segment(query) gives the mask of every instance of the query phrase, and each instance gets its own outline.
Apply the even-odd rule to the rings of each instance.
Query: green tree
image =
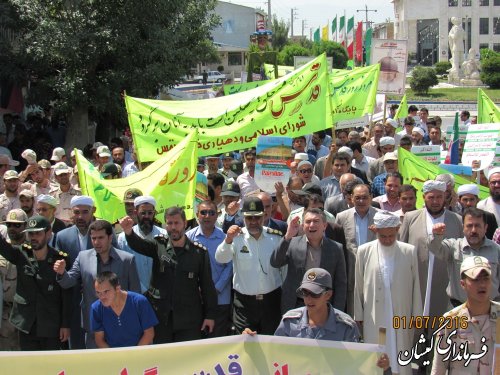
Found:
[[[288,44],[279,52],[278,57],[278,63],[281,65],[294,66],[294,56],[311,56],[311,52],[307,49],[296,43],[291,43],[293,44]]]
[[[348,55],[345,47],[338,43],[331,41],[322,41],[319,43],[314,43],[312,50],[314,56],[318,56],[326,51],[326,55],[333,58],[333,68],[342,69],[346,69],[348,59]]]
[[[500,88],[500,54],[492,50],[486,49],[481,49],[481,69],[480,78],[483,83],[487,85],[491,88]]]
[[[273,14],[272,26],[272,30],[273,34],[272,37],[272,45],[273,49],[277,51],[281,51],[288,41],[289,25],[282,19],[278,20],[277,16]]]
[[[32,100],[41,104],[45,101],[54,100],[57,107],[69,113],[67,145],[81,147],[94,139],[87,132],[89,115],[106,129],[124,119],[124,102],[119,94],[124,90],[131,96],[149,97],[161,87],[172,85],[197,62],[217,60],[217,55],[212,43],[208,39],[210,32],[219,22],[214,13],[215,1],[177,0],[164,1],[150,0],[104,0],[10,0],[19,16],[22,36],[18,53],[37,80],[30,93]]]
[[[416,93],[423,94],[427,94],[429,88],[433,86],[438,84],[438,80],[437,77],[436,72],[433,68],[429,68],[418,66],[413,69],[411,78],[410,79],[410,86],[412,90]]]

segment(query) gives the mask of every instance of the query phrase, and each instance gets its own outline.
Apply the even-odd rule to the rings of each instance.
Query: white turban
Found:
[[[399,227],[401,223],[399,217],[395,215],[388,211],[378,211],[374,216],[374,225],[375,225],[377,229],[388,228],[394,228]]]
[[[446,183],[444,182],[432,180],[427,180],[423,185],[423,193],[425,193],[429,192],[433,190],[437,190],[443,192],[445,192],[447,187]]]
[[[496,167],[491,169],[490,169],[488,173],[488,180],[491,179],[492,175],[496,173],[500,173],[500,167]]]
[[[457,190],[457,194],[459,197],[466,194],[471,194],[477,196],[479,196],[479,189],[477,185],[475,184],[466,184],[459,186]]]
[[[294,157],[294,160],[308,160],[309,158],[307,153],[296,153]]]
[[[138,208],[137,207],[143,204],[151,204],[154,208],[156,205],[156,200],[151,196],[139,196],[134,199],[134,207]]]
[[[426,135],[425,134],[424,130],[418,127],[414,127],[412,131],[412,132],[416,132],[420,134],[422,136]]]
[[[53,207],[57,207],[58,203],[59,203],[57,199],[50,195],[42,194],[37,197],[37,202],[40,203],[44,203],[49,205]]]
[[[379,142],[380,147],[382,147],[388,145],[395,145],[395,139],[393,137],[385,136],[386,137],[382,137]]]
[[[94,207],[94,202],[92,198],[91,197],[82,195],[83,196],[75,196],[71,199],[70,206],[72,208],[76,206],[82,205],[85,206]]]

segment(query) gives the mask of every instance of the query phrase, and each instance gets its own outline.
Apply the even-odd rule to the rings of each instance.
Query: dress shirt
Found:
[[[399,202],[399,198],[393,206],[389,201],[387,197],[387,194],[384,194],[384,195],[376,197],[372,201],[377,202],[380,204],[380,209],[392,212],[396,212],[401,209],[401,205]]]
[[[387,175],[386,171],[373,179],[372,186],[372,196],[377,197],[385,194],[385,179]]]
[[[368,218],[369,216],[368,211],[363,218],[355,210],[354,214],[356,229],[356,242],[358,247],[366,243],[368,238],[368,228],[369,220]]]
[[[323,194],[323,198],[326,199],[329,197],[341,194],[340,184],[339,179],[338,179],[333,175],[327,177],[322,179],[320,182],[320,186],[322,190]]]
[[[243,198],[244,197],[249,193],[260,189],[256,183],[254,178],[250,176],[249,172],[245,172],[239,176],[238,177],[236,181],[240,187],[241,194],[239,195]]]
[[[369,163],[372,161],[376,160],[375,158],[368,156],[363,155],[363,156],[360,162],[358,163],[353,157],[352,163],[352,167],[356,168],[364,172],[368,175],[369,169]]]

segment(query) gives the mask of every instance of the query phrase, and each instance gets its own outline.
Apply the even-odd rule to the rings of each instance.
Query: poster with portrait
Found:
[[[403,95],[405,91],[407,64],[408,55],[407,52],[407,40],[372,39],[371,64],[381,63],[378,89],[378,93],[381,93],[397,95]]]

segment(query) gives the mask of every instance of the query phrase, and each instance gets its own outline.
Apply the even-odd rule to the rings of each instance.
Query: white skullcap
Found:
[[[88,196],[83,195],[81,196],[75,196],[71,199],[70,206],[72,208],[76,206],[82,205],[85,206],[94,207],[94,202],[92,198]]]
[[[59,203],[57,199],[50,195],[42,194],[37,197],[37,202],[40,203],[44,203],[49,205],[53,207],[57,207],[58,203]]]
[[[382,137],[379,142],[380,147],[382,147],[388,145],[395,145],[395,141],[393,137],[385,136],[386,137]]]
[[[398,126],[399,126],[397,121],[393,119],[387,119],[385,123],[387,125],[389,125],[393,127],[394,128],[398,128]]]
[[[294,160],[308,160],[309,158],[307,153],[296,153],[294,157]]]
[[[455,182],[453,175],[449,174],[440,174],[435,177],[436,182],[437,181],[445,182],[448,185],[454,186]]]
[[[399,227],[401,223],[399,217],[388,211],[378,211],[374,216],[374,224],[378,229],[385,228],[394,228]]]
[[[443,192],[447,191],[446,190],[446,183],[444,182],[432,180],[428,180],[423,184],[423,188],[422,189],[424,194],[433,190],[437,190]]]
[[[352,149],[346,146],[343,146],[338,149],[339,154],[340,153],[344,153],[348,154],[351,158],[353,157],[353,153]]]
[[[425,134],[424,130],[418,127],[414,127],[412,130],[412,132],[416,132],[423,136],[425,135]]]
[[[299,169],[303,166],[305,165],[309,165],[312,166],[312,163],[307,160],[304,160],[302,161],[298,164],[297,169]]]
[[[459,197],[466,194],[471,194],[477,196],[479,196],[479,189],[477,185],[475,184],[466,184],[459,186],[457,190],[457,194]]]
[[[492,176],[492,175],[496,173],[500,173],[500,167],[496,167],[491,169],[490,170],[488,174],[488,181]]]
[[[151,196],[139,196],[134,199],[134,207],[138,208],[137,207],[143,204],[150,204],[154,206],[155,208],[156,204],[156,200]]]

